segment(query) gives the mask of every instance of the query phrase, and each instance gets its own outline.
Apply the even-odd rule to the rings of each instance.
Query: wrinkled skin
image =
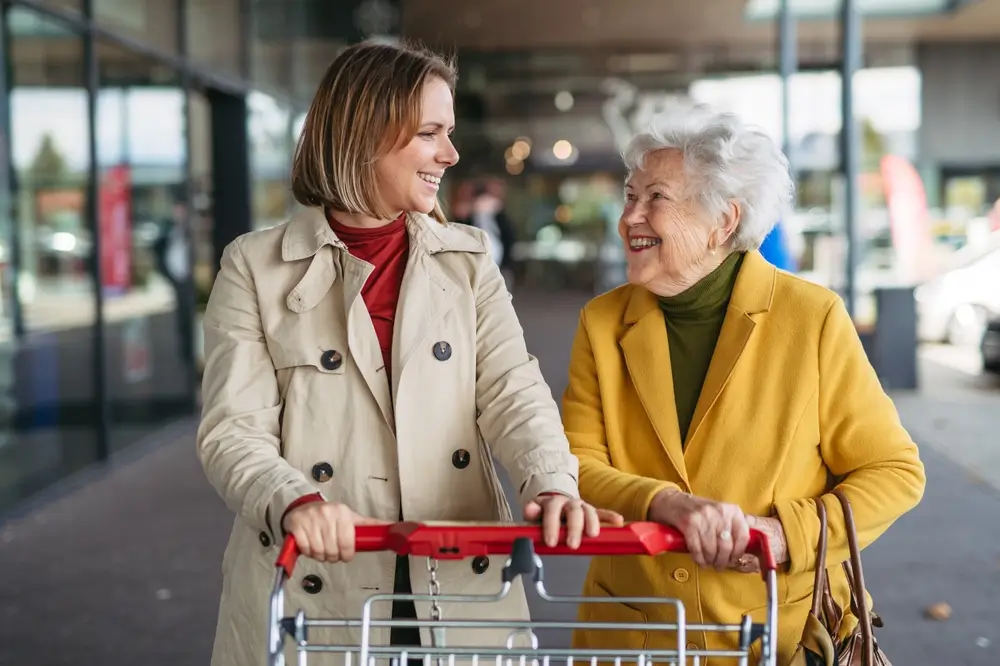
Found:
[[[643,287],[660,296],[673,296],[686,290],[718,267],[729,253],[726,245],[737,228],[740,216],[739,206],[733,203],[725,214],[713,219],[704,208],[696,196],[698,184],[688,182],[681,153],[673,148],[647,154],[643,168],[630,173],[625,189],[626,205],[619,221],[619,232],[625,247],[627,259],[627,276],[630,283]],[[636,250],[630,247],[631,240],[638,238],[657,240],[659,244],[647,249]]]

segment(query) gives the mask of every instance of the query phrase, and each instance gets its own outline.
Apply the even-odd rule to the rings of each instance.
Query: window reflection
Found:
[[[27,10],[15,7],[8,12],[11,137],[11,210],[2,211],[5,224],[1,255],[7,269],[2,273],[4,298],[0,321],[0,509],[97,459],[95,380],[93,354],[95,329],[94,287],[87,267],[93,241],[88,222],[87,184],[89,167],[87,94],[84,88],[82,39],[59,24]]]
[[[178,43],[178,33],[176,0],[92,0],[92,4],[95,21],[104,27],[140,40],[145,44],[169,52],[176,52]]]
[[[264,228],[283,222],[288,215],[292,199],[290,195],[290,169],[293,146],[291,110],[270,96],[259,92],[251,92],[248,99],[249,126],[253,205],[253,225],[255,229]]]
[[[193,401],[189,373],[193,367],[193,292],[190,261],[190,216],[186,190],[186,155],[184,97],[173,73],[136,54],[105,44],[99,44],[100,86],[97,102],[97,138],[99,177],[99,226],[101,237],[100,263],[106,327],[105,346],[108,391],[112,414],[111,449],[121,448],[183,413]]]

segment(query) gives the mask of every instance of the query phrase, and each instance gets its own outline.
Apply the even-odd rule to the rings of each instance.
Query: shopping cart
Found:
[[[555,548],[543,545],[541,526],[402,522],[384,526],[357,526],[356,551],[393,551],[397,554],[428,558],[429,594],[373,594],[365,601],[360,618],[343,620],[308,618],[301,610],[292,617],[284,614],[284,586],[291,576],[299,553],[293,538],[287,538],[276,563],[277,570],[270,606],[269,666],[284,666],[283,650],[286,638],[295,642],[299,666],[306,666],[309,653],[341,653],[346,666],[371,666],[376,663],[400,666],[422,660],[424,666],[454,666],[459,659],[464,663],[492,662],[497,666],[558,663],[573,666],[574,662],[651,665],[655,664],[698,665],[707,657],[720,658],[723,663],[749,664],[752,644],[759,641],[759,666],[776,666],[777,592],[776,567],[764,534],[752,529],[748,552],[757,555],[766,587],[767,609],[765,623],[754,623],[748,614],[737,624],[687,624],[684,606],[679,600],[656,597],[589,597],[549,595],[543,583],[543,565],[540,555],[653,555],[685,551],[684,539],[677,530],[650,522],[638,522],[619,527],[603,526],[598,537],[584,537],[578,550],[569,549],[562,538]],[[506,597],[518,575],[531,580],[542,601],[567,604],[594,603],[666,604],[676,608],[676,623],[630,623],[506,620],[479,620],[442,618],[438,603],[492,603]],[[552,629],[611,631],[673,632],[676,649],[608,650],[576,650],[569,648],[541,648],[535,631]],[[509,555],[502,573],[502,587],[495,595],[442,595],[436,575],[438,561],[470,558],[485,555]],[[371,644],[372,629],[398,626],[429,628],[433,645],[409,647]],[[372,605],[395,600],[429,602],[432,616],[427,620],[373,620]],[[507,644],[490,647],[448,647],[446,634],[448,629],[488,629],[509,630]],[[690,631],[735,634],[735,650],[688,649],[686,635]],[[309,641],[310,628],[360,629],[361,639],[358,645],[315,644]]]

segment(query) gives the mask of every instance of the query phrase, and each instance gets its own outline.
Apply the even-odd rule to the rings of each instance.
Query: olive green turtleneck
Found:
[[[700,281],[680,294],[669,297],[659,297],[659,304],[665,318],[669,347],[675,403],[682,443],[686,439],[700,394],[723,323],[744,253],[738,252],[730,255],[712,272]]]

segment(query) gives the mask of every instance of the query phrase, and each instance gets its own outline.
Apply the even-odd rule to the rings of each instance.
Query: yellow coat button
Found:
[[[677,568],[673,573],[673,578],[678,582],[683,583],[688,581],[690,577],[689,573],[686,569],[682,568]]]

